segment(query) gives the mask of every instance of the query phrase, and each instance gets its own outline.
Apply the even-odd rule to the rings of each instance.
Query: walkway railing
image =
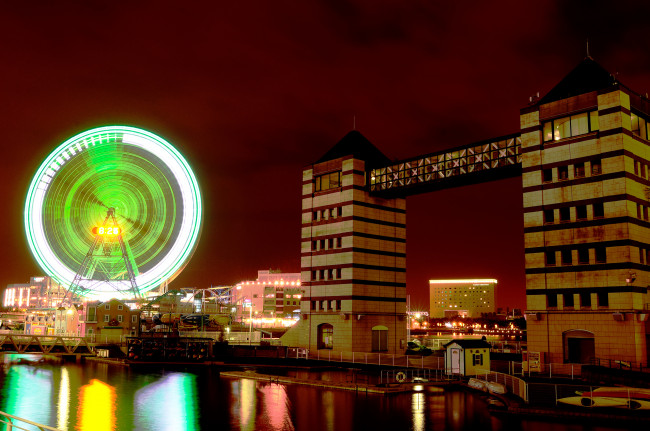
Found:
[[[32,430],[35,428],[42,431],[60,431],[59,429],[27,420],[4,412],[0,411],[0,424],[5,424],[6,431],[21,430],[25,430],[27,431]]]
[[[591,361],[591,365],[601,366],[605,367],[631,371],[650,372],[650,363],[624,361],[612,359],[593,358]]]
[[[405,368],[417,368],[444,369],[444,358],[437,356],[405,355],[357,352],[326,350],[317,350],[314,352],[307,349],[289,348],[288,350],[287,357],[317,360],[330,362],[386,366]]]
[[[503,384],[507,390],[509,392],[519,397],[528,403],[528,383],[524,381],[524,380],[514,376],[497,372],[485,370],[477,370],[477,378],[481,378],[488,382],[493,382]]]

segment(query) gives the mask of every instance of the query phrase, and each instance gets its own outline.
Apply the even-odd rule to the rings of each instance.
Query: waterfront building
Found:
[[[303,170],[302,193],[301,278],[305,293],[301,302],[301,320],[282,337],[283,344],[304,346],[310,349],[357,351],[397,352],[405,350],[406,330],[405,255],[406,215],[405,198],[388,199],[371,196],[367,187],[369,169],[389,163],[389,159],[357,131],[352,131],[316,162]]]
[[[547,94],[521,110],[521,140],[526,274],[528,351],[546,353],[545,362],[587,362],[594,357],[647,363],[649,350],[648,297],[650,254],[650,220],[648,214],[650,194],[650,131],[647,126],[650,116],[650,104],[646,95],[642,96],[625,86],[591,58],[586,58]]]
[[[636,94],[588,56],[544,96],[531,98],[530,104],[520,111],[520,132],[402,160],[390,161],[358,132],[350,132],[323,157],[303,170],[301,267],[304,292],[301,307],[302,321],[283,337],[283,343],[307,348],[367,351],[397,351],[404,338],[405,289],[405,198],[411,195],[515,176],[522,177],[528,334],[528,351],[541,353],[545,362],[587,362],[595,358],[647,363],[650,352],[650,312],[648,296],[650,255],[650,102],[647,95]]]
[[[66,290],[49,276],[43,277],[31,277],[29,283],[20,283],[8,284],[4,292],[3,303],[3,307],[14,309],[24,309],[49,308],[57,307],[61,302],[65,296]]]
[[[55,318],[54,327],[54,335],[69,335],[76,336],[83,334],[80,330],[80,318],[78,310],[74,305],[69,307],[61,307],[57,308],[54,314]]]
[[[140,310],[132,310],[124,301],[116,299],[112,299],[104,302],[95,301],[84,304],[86,308],[85,315],[85,335],[113,336],[117,337],[122,336],[136,336],[139,334],[140,318]]]
[[[449,279],[445,280],[429,280],[430,298],[430,312],[432,318],[439,318],[459,316],[463,317],[476,318],[489,313],[495,313],[496,309],[495,304],[495,290],[497,283],[497,279]]]
[[[300,303],[303,293],[303,289],[301,285],[300,273],[284,273],[279,270],[259,270],[257,279],[237,283],[232,291],[231,303],[235,311],[234,322],[244,322],[251,317],[267,326],[274,324],[270,320],[281,319],[291,319],[295,320],[299,317]]]

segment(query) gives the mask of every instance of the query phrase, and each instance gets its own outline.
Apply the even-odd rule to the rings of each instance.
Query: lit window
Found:
[[[334,172],[316,177],[315,180],[315,191],[318,192],[340,187],[340,171],[336,171],[338,172]]]
[[[557,119],[543,123],[543,138],[544,142],[555,141],[575,136],[580,136],[599,129],[598,115],[597,111],[591,111]]]

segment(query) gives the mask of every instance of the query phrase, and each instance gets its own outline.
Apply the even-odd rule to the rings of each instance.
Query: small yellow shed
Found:
[[[474,376],[490,369],[490,352],[491,344],[484,340],[470,339],[462,339],[458,340],[454,340],[444,345],[445,351],[445,368],[446,374],[459,374],[465,376]]]

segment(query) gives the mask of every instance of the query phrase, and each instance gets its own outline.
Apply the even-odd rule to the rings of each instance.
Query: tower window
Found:
[[[554,223],[554,210],[550,209],[551,210],[544,210],[543,214],[544,216],[544,223],[546,224],[550,224]]]
[[[562,265],[572,265],[572,252],[569,248],[569,250],[563,250],[561,251]]]
[[[558,179],[561,180],[567,180],[568,178],[568,166],[561,166],[559,167],[558,168]]]
[[[544,183],[547,183],[552,182],[553,177],[551,168],[547,168],[549,169],[543,169],[542,172],[542,179]]]
[[[582,307],[586,307],[590,308],[591,306],[591,294],[587,292],[582,292],[584,293],[580,293],[580,306]]]
[[[315,186],[315,191],[318,192],[340,187],[340,171],[336,171],[331,173],[322,175],[315,178],[314,182]]]
[[[596,263],[606,263],[607,261],[606,252],[606,248],[604,247],[596,247],[595,250],[595,259]]]
[[[556,264],[556,259],[555,252],[553,251],[546,251],[545,254],[546,265],[549,266],[555,266]]]
[[[576,216],[577,220],[586,220],[587,218],[587,209],[586,205],[580,205],[576,206]]]
[[[581,178],[585,176],[585,166],[584,162],[580,162],[582,163],[576,163],[574,166],[575,177],[577,178]]]
[[[600,203],[594,203],[593,206],[593,216],[595,219],[598,218],[603,218],[604,216],[604,206],[602,202],[598,202]]]
[[[609,307],[609,302],[608,293],[606,292],[598,292],[597,295],[598,306],[601,307]]]
[[[578,250],[578,263],[581,264],[589,264],[589,249],[587,248],[581,248],[579,249]]]
[[[564,309],[565,308],[570,308],[574,307],[574,298],[573,294],[569,294],[571,293],[567,294],[563,294]]]
[[[547,308],[557,308],[557,295],[555,294],[548,294],[546,295],[547,299]]]
[[[562,209],[561,207],[559,211],[560,215],[560,222],[569,222],[570,220],[570,207],[563,207]]]
[[[595,159],[591,161],[591,174],[594,175],[598,175],[602,173],[602,167],[601,160],[599,159]]]

